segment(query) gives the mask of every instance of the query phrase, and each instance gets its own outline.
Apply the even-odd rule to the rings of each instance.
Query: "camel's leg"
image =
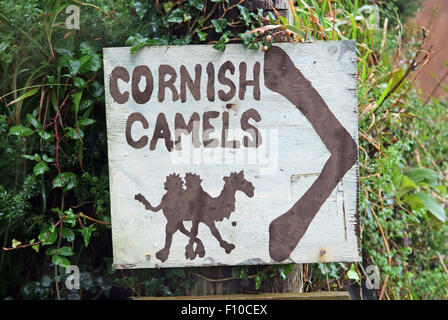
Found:
[[[207,224],[210,229],[212,234],[218,241],[221,247],[224,248],[226,253],[229,254],[235,247],[234,245],[227,242],[223,240],[217,228],[216,227],[214,222],[210,222],[212,223],[207,223]]]
[[[193,251],[192,245],[188,244],[185,249],[186,249],[186,253],[185,254],[187,259],[193,256],[195,256],[195,254],[199,255],[200,258],[204,257],[205,253],[205,249],[203,244],[201,240],[197,237],[193,237],[192,233],[188,231],[185,227],[182,222],[179,225],[179,230],[183,233],[190,238],[190,242],[192,238],[196,244],[197,245],[196,250]]]
[[[197,238],[199,222],[193,221],[193,223],[190,234],[190,238],[189,242],[185,248],[186,250],[185,255],[187,259],[191,259],[191,260],[195,259],[196,255],[199,254],[202,258],[205,254],[205,250],[204,250],[202,242],[201,243],[202,247],[201,249],[199,244],[197,252],[193,250],[193,246]]]
[[[165,245],[163,249],[162,249],[156,253],[156,257],[163,262],[167,260],[169,254],[172,241],[172,237],[174,233],[178,230],[178,224],[168,222],[165,229],[166,236],[165,241]]]

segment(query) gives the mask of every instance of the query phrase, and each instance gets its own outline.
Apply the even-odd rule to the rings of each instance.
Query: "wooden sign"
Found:
[[[229,45],[223,54],[207,45],[145,47],[133,55],[129,48],[104,48],[104,61],[108,146],[113,236],[114,268],[137,268],[327,262],[360,260],[358,206],[356,62],[355,41],[288,43],[276,44],[266,52],[249,50],[239,44]]]

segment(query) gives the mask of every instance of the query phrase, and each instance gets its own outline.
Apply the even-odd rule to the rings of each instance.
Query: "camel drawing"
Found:
[[[223,240],[215,224],[215,222],[228,218],[234,212],[236,199],[235,195],[238,190],[244,193],[249,197],[252,198],[254,194],[254,188],[253,184],[245,179],[243,170],[238,173],[234,172],[223,178],[224,182],[224,187],[218,197],[213,197],[203,190],[200,176],[192,173],[185,174],[185,184],[186,188],[184,190],[184,182],[178,174],[171,174],[167,176],[166,181],[164,185],[166,192],[158,206],[154,207],[150,203],[141,193],[135,195],[134,199],[138,201],[144,205],[146,210],[156,212],[161,210],[168,221],[165,228],[165,247],[156,253],[156,258],[163,262],[167,260],[169,254],[173,236],[178,230],[189,237],[189,241],[185,248],[185,257],[192,260],[197,256],[204,257],[205,253],[205,249],[201,240],[197,238],[199,222],[205,224],[210,230],[212,234],[218,241],[221,246],[228,255],[236,246]],[[186,229],[183,223],[185,221],[192,221],[192,226],[190,232]],[[193,248],[196,242],[196,249]]]

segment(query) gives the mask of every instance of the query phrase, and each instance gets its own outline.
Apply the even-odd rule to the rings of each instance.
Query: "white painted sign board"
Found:
[[[351,41],[319,42],[276,44],[266,52],[249,50],[238,44],[228,45],[224,54],[206,45],[145,47],[133,55],[129,48],[104,48],[104,62],[114,264],[114,268],[141,268],[324,262],[360,260],[358,208],[358,197],[356,65],[355,43]]]

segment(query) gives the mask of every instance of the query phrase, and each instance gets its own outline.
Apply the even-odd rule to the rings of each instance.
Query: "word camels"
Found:
[[[201,180],[199,175],[188,173],[185,176],[185,183],[186,189],[184,189],[184,182],[178,174],[171,174],[167,176],[164,187],[167,191],[162,198],[161,202],[157,207],[153,207],[145,197],[139,193],[134,198],[145,206],[145,209],[155,212],[162,210],[167,220],[165,231],[166,236],[164,248],[156,253],[156,258],[163,262],[166,261],[169,255],[173,235],[178,230],[190,238],[186,248],[185,255],[187,259],[195,259],[197,255],[202,258],[205,254],[204,246],[201,240],[197,238],[199,222],[201,222],[208,226],[212,234],[218,241],[221,246],[228,255],[236,246],[223,240],[218,230],[215,225],[215,221],[221,221],[225,218],[229,218],[231,214],[235,209],[235,204],[236,200],[235,195],[236,191],[241,191],[251,198],[254,196],[254,188],[253,184],[245,179],[243,170],[238,173],[234,172],[222,179],[225,181],[223,189],[218,197],[214,198],[204,191],[201,185]],[[192,227],[190,233],[185,227],[183,221],[192,221]],[[192,249],[195,242],[196,244],[196,249]]]

